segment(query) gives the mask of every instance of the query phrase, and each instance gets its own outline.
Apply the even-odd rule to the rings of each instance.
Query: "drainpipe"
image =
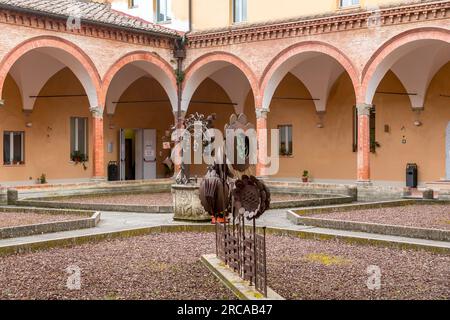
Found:
[[[177,84],[178,97],[177,106],[177,120],[179,121],[181,117],[181,103],[182,87],[184,75],[183,74],[183,61],[186,57],[185,43],[186,39],[185,36],[175,39],[174,48],[174,57],[177,61],[177,70],[176,68]]]
[[[190,33],[192,30],[192,0],[189,0],[189,9],[188,7],[189,13],[189,18],[188,16],[189,22],[189,28],[187,33]]]

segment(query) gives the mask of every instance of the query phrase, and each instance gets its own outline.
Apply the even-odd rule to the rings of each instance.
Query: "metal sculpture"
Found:
[[[257,234],[256,221],[270,206],[270,192],[263,182],[251,175],[243,174],[250,169],[249,148],[246,138],[242,136],[236,140],[242,142],[235,145],[232,151],[222,148],[217,152],[223,152],[224,160],[221,164],[216,163],[210,167],[200,185],[200,200],[205,210],[212,216],[212,220],[216,227],[216,255],[245,280],[249,281],[262,295],[267,296],[266,250],[265,227],[262,234]],[[240,135],[255,127],[248,122],[245,115],[231,115],[230,122],[224,129],[238,130]],[[245,160],[240,163],[235,163],[235,154],[239,154]],[[251,225],[246,225],[246,221],[251,222]],[[234,159],[229,159],[232,153]],[[235,176],[242,176],[240,179]]]
[[[186,151],[190,153],[191,143],[191,138],[194,138],[194,143],[193,147],[195,152],[198,146],[196,145],[197,141],[203,141],[203,147],[207,147],[213,140],[213,137],[208,135],[208,129],[214,128],[213,122],[216,118],[216,114],[212,114],[205,118],[205,116],[196,112],[195,114],[191,114],[183,120],[184,134],[177,137],[174,144],[180,143],[185,144],[182,152]],[[186,185],[191,181],[188,165],[185,164],[183,154],[181,154],[181,162],[180,169],[175,179],[176,183]],[[194,130],[199,127],[201,129],[199,133],[198,130]],[[187,139],[186,135],[189,135],[189,138]],[[195,136],[199,134],[202,136]],[[171,128],[174,130],[176,128]]]

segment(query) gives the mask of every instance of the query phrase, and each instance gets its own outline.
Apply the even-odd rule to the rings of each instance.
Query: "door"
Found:
[[[449,180],[450,182],[450,123],[449,121],[446,131],[446,180]]]
[[[147,180],[148,179],[156,179],[156,129],[144,129],[143,132],[143,179]]]
[[[135,131],[136,147],[136,161],[135,165],[136,171],[135,176],[137,180],[156,179],[156,129],[136,129]]]
[[[126,176],[125,175],[125,157],[126,153],[125,146],[125,131],[124,129],[120,129],[119,134],[119,146],[120,144],[119,153],[119,167],[120,167],[119,171],[120,176],[120,180],[125,180]]]

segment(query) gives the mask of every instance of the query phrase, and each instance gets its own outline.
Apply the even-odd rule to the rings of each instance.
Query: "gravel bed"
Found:
[[[271,201],[276,202],[288,201],[303,200],[320,197],[316,195],[301,194],[289,193],[272,193],[271,196]]]
[[[360,210],[337,212],[327,213],[312,215],[311,216],[319,218],[343,220],[361,222],[365,222],[385,224],[405,226],[427,228],[450,230],[450,205],[407,205],[409,206],[386,208],[368,209]]]
[[[68,248],[58,248],[32,253],[3,257],[0,261],[0,299],[199,299],[232,299],[233,295],[199,262],[200,255],[215,251],[214,234],[196,233],[171,233],[150,235],[126,239],[118,239]],[[388,248],[352,245],[339,241],[329,241],[307,240],[289,237],[267,236],[269,286],[287,299],[450,299],[450,256],[417,251]],[[81,269],[81,290],[68,290],[65,285],[69,274],[64,270],[70,265],[78,265]],[[375,265],[381,268],[381,290],[369,290],[366,283],[368,276],[366,270],[369,265]]]
[[[197,300],[216,299],[234,299],[233,294],[199,261],[202,254],[215,252],[214,234],[168,233],[113,240],[67,248],[58,248],[27,254],[3,257],[0,260],[0,299],[193,299]],[[69,274],[65,270],[70,265],[77,265],[81,271],[81,290],[68,290],[66,285]]]
[[[269,284],[276,292],[289,299],[446,299],[450,299],[450,256],[435,254],[423,251],[404,250],[371,246],[361,246],[348,244],[338,240],[332,241],[307,240],[287,237],[269,237],[268,248],[268,266]],[[376,266],[380,268],[381,274],[381,286],[379,290],[369,290],[367,284],[369,277],[366,269],[370,266]]]
[[[63,214],[59,215],[39,213],[32,213],[0,212],[0,228],[28,225],[44,223],[56,222],[72,220],[76,220],[83,219],[80,215],[68,214]]]
[[[76,196],[51,200],[53,201],[71,203],[101,204],[120,204],[152,206],[172,206],[172,194],[169,192],[165,192],[163,193],[143,193],[125,194],[121,194],[86,196]]]

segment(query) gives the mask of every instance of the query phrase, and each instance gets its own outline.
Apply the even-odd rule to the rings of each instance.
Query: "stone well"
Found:
[[[174,220],[190,221],[199,222],[211,221],[211,216],[206,212],[201,204],[199,196],[199,184],[189,184],[187,185],[172,185],[172,189],[174,212]]]

